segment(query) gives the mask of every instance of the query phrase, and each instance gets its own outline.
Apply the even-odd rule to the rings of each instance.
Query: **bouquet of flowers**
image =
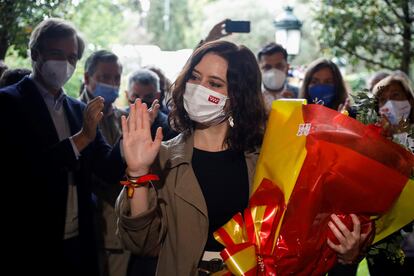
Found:
[[[326,242],[328,237],[333,238],[328,225],[330,214],[334,213],[339,215],[348,228],[352,230],[352,223],[347,214],[357,214],[362,224],[362,232],[367,232],[371,221],[375,222],[375,241],[382,239],[414,219],[414,181],[410,179],[414,164],[414,158],[411,153],[380,135],[377,131],[345,115],[319,105],[305,105],[302,100],[283,100],[273,102],[272,109],[256,170],[253,193],[243,217],[239,214],[216,232],[216,239],[225,245],[226,249],[221,253],[231,274],[239,275],[323,275],[336,263],[336,255]]]

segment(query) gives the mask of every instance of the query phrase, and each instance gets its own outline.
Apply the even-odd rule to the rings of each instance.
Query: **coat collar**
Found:
[[[167,146],[169,159],[166,165],[166,168],[173,168],[179,165],[184,163],[191,164],[194,144],[194,134],[186,132],[180,134],[174,138],[164,143]]]
[[[193,151],[194,143],[194,133],[189,134],[187,133],[181,133],[176,137],[163,144],[169,148],[169,152],[170,160],[166,163],[166,168],[172,168],[177,166],[183,163],[191,163]],[[249,180],[254,178],[253,177],[255,166],[260,150],[261,149],[257,148],[252,152],[245,152],[245,156],[248,169],[249,173]]]
[[[64,102],[63,101],[63,106],[65,110],[67,119],[69,123],[71,134],[72,135],[76,134],[81,129],[83,124],[82,120],[83,120],[82,116],[82,111],[80,110],[80,106],[79,104],[68,97],[67,96]],[[74,116],[74,114],[78,114],[81,116]]]
[[[260,153],[260,149],[258,148],[257,148],[252,152],[245,152],[246,166],[247,166],[249,182],[249,194],[251,197],[253,190],[253,186],[254,176],[256,168],[257,161]]]
[[[17,86],[17,88],[20,93],[22,97],[22,110],[24,110],[26,114],[25,114],[30,126],[33,126],[33,130],[35,135],[42,141],[46,144],[53,144],[59,141],[58,135],[54,126],[54,124],[47,108],[46,104],[39,91],[35,83],[29,78],[25,77]]]
[[[191,165],[194,142],[194,138],[193,133],[189,134],[188,132],[179,134],[178,136],[164,143],[166,151],[166,156],[163,158],[162,154],[160,157],[166,161],[165,166],[167,170],[183,165],[178,168],[179,172],[179,177],[176,182],[174,191],[175,195],[193,206],[207,219],[208,215],[206,203],[203,194]]]
[[[178,166],[182,164],[187,164],[182,171],[181,176],[182,181],[176,183],[175,194],[196,208],[207,217],[208,216],[206,203],[202,192],[191,165],[194,143],[194,134],[182,133],[175,138],[164,143],[168,151],[167,155],[168,159],[164,166],[167,170]],[[255,167],[259,154],[259,149],[245,154],[246,163],[248,172],[249,184],[249,192],[252,192],[253,179],[255,171]]]
[[[26,77],[18,84],[18,89],[23,99],[23,110],[28,113],[27,120],[34,126],[34,130],[37,135],[48,144],[53,144],[59,142],[59,140],[57,132],[45,102],[36,84],[30,78]],[[63,107],[69,124],[72,135],[79,131],[82,126],[82,113],[80,103],[74,100],[69,97],[65,96],[62,100]],[[75,116],[74,114],[78,114],[80,116]]]

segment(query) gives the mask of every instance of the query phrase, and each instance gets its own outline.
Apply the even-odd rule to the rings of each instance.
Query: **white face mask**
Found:
[[[286,75],[283,71],[273,68],[273,69],[263,72],[263,84],[267,89],[274,90],[281,90],[283,87],[285,83],[286,79]]]
[[[389,100],[379,109],[379,113],[384,116],[389,120],[392,125],[398,125],[399,123],[402,119],[406,119],[409,117],[411,110],[411,106],[408,100],[398,101],[393,100]]]
[[[58,89],[62,88],[65,83],[70,79],[74,72],[75,67],[71,65],[68,61],[56,60],[48,60],[44,62],[40,69],[40,73],[44,81],[49,86],[53,88]]]
[[[224,121],[228,116],[224,110],[225,103],[228,97],[207,88],[203,86],[187,82],[184,95],[184,107],[188,114],[191,120],[209,126],[216,125]]]

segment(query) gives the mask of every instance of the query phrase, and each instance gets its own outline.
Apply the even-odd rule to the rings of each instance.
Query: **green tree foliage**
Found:
[[[262,5],[258,5],[256,0],[247,0],[233,1],[219,0],[207,5],[204,9],[204,15],[206,19],[204,23],[203,38],[207,35],[210,29],[217,23],[225,19],[240,20],[246,20],[250,21],[251,30],[250,33],[234,33],[224,39],[238,44],[242,44],[250,48],[255,54],[263,46],[268,43],[274,41],[274,35],[275,29],[273,25],[273,22],[275,15],[264,6]]]
[[[73,76],[65,86],[65,89],[69,95],[77,97],[79,93],[80,87],[83,81],[84,69],[84,64],[87,57],[94,51],[102,49],[110,50],[110,46],[120,42],[128,23],[124,21],[123,12],[124,9],[129,7],[127,2],[107,0],[81,0],[77,5],[69,4],[61,8],[61,17],[73,23],[77,28],[86,42],[86,48],[83,57],[78,63],[77,68]]]
[[[202,20],[201,13],[201,9],[204,3],[209,2],[205,0],[152,0],[148,17],[148,32],[153,35],[152,42],[164,50],[174,50],[186,48],[192,48],[197,44],[200,39],[200,27]]]
[[[409,74],[410,66],[413,62],[414,50],[413,38],[414,32],[414,0],[324,0],[322,1],[315,1],[315,20],[318,22],[317,27],[322,48],[328,49],[336,56],[346,56],[351,63],[356,64],[364,63],[369,69],[385,69],[394,70],[399,69]]]
[[[112,44],[119,43],[124,30],[128,24],[124,19],[123,14],[123,10],[129,7],[127,2],[118,0],[119,1],[107,0],[82,0],[76,5],[67,5],[62,12],[62,17],[72,22],[78,29],[83,37],[86,41],[88,46],[86,54],[89,54],[93,51],[104,48],[107,49]],[[136,22],[130,22],[130,24],[134,24]]]
[[[27,47],[30,34],[34,27],[35,26],[46,17],[54,16],[57,7],[62,4],[63,0],[4,0],[0,0],[0,59],[5,59],[8,48],[12,45],[14,45],[14,49],[22,56],[27,56]]]
[[[218,22],[226,18],[237,20],[249,20],[251,23],[251,33],[235,33],[223,39],[232,41],[238,44],[242,44],[247,46],[256,54],[264,45],[275,41],[275,32],[274,21],[277,16],[283,12],[284,5],[291,4],[295,1],[276,1],[254,0],[240,0],[236,1],[220,0],[216,0],[204,6],[203,21],[202,37],[206,36],[211,28]],[[303,22],[300,54],[290,61],[291,65],[303,65],[308,63],[320,56],[320,54],[315,36],[311,26],[312,19],[309,15],[309,0],[301,0],[300,2],[296,1],[294,8],[294,14]]]

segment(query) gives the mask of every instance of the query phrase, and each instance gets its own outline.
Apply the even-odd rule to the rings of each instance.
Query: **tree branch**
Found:
[[[397,51],[396,47],[394,47],[391,45],[384,43],[379,43],[375,45],[377,48],[382,50],[386,52],[394,53],[394,57],[395,56],[400,59],[402,59],[403,56],[401,52],[402,52],[402,49],[398,49]]]
[[[410,23],[414,22],[414,3],[412,2],[408,2],[408,18]],[[411,10],[411,14],[410,12]]]
[[[375,61],[371,59],[365,57],[359,54],[355,51],[352,51],[340,45],[337,45],[335,46],[343,50],[349,54],[354,56],[368,63],[379,66],[384,69],[395,70],[395,68],[393,68],[380,62]]]
[[[404,17],[400,15],[389,0],[384,0],[391,10],[395,16],[403,22],[405,22]]]
[[[367,41],[360,41],[360,43],[366,46],[365,49],[372,48],[377,48],[382,50],[386,52],[394,53],[394,55],[400,58],[402,58],[402,54],[400,54],[398,50],[396,51],[395,47],[396,46],[391,44],[383,42],[383,43],[378,42],[371,39]],[[358,55],[356,51],[349,52],[349,48],[345,48],[344,46],[339,46],[340,44],[340,40],[336,40],[333,45],[335,45],[351,54],[355,53],[355,55],[359,57],[359,53]],[[343,38],[344,38],[347,33],[347,31],[344,27],[343,31],[336,37]],[[373,64],[376,61],[372,61]],[[376,64],[380,66],[380,63]],[[363,60],[364,57],[361,56]]]
[[[390,8],[392,12],[402,24],[402,28],[411,28],[410,26],[412,21],[408,15],[407,18],[405,12],[410,8],[407,6],[406,8],[405,6],[401,7],[404,13],[403,15],[400,15],[394,7],[392,3],[391,4],[389,0],[384,0]],[[394,20],[390,19],[391,22]],[[406,4],[408,5],[408,3],[403,3]]]
[[[379,24],[377,25],[382,32],[387,35],[390,36],[402,35],[402,33],[400,32],[394,32],[396,33],[390,32],[384,29],[384,27],[380,24]]]

